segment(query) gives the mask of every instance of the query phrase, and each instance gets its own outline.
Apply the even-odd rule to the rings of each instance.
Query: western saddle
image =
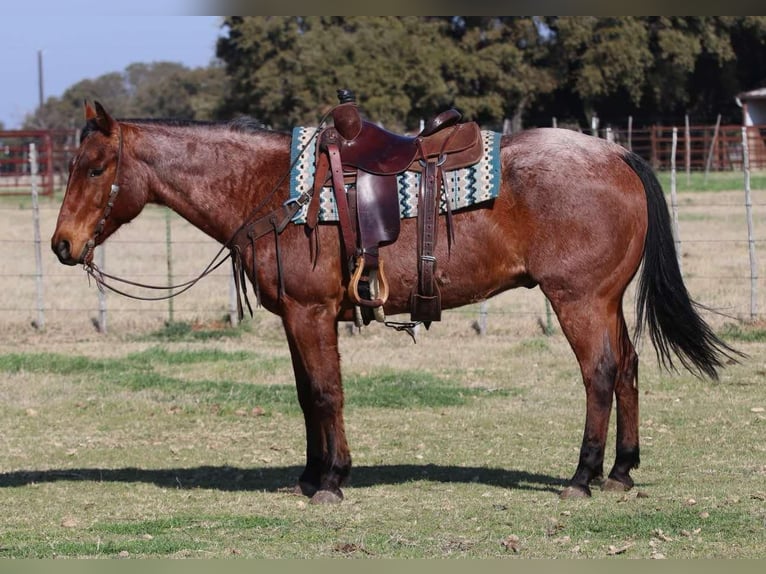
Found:
[[[449,109],[432,118],[417,136],[406,136],[393,133],[361,118],[353,92],[349,90],[338,90],[339,104],[332,110],[333,126],[323,129],[318,137],[314,187],[307,214],[307,224],[312,230],[317,226],[320,190],[331,180],[350,279],[348,292],[356,308],[355,321],[358,327],[373,320],[385,321],[382,307],[388,297],[388,284],[378,248],[396,242],[400,231],[400,215],[397,176],[406,171],[416,171],[421,175],[418,196],[417,282],[410,296],[411,321],[424,323],[426,327],[441,318],[441,296],[435,276],[437,263],[435,255],[437,225],[444,171],[463,168],[477,163],[483,155],[483,145],[479,126],[474,122],[458,123],[462,116],[458,110]],[[445,194],[448,240],[450,247],[453,239],[449,197]]]

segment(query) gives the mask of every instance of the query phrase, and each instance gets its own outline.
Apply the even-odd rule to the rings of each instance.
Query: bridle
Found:
[[[81,261],[88,276],[93,278],[101,291],[106,289],[129,298],[148,301],[167,300],[187,291],[203,278],[210,274],[231,258],[234,277],[236,285],[238,312],[240,321],[244,315],[240,294],[242,294],[252,317],[252,308],[248,299],[242,255],[243,246],[248,243],[252,245],[253,271],[257,275],[255,264],[255,240],[269,233],[274,233],[276,243],[279,299],[284,292],[278,235],[301,209],[311,201],[313,188],[303,192],[296,198],[290,198],[278,208],[259,218],[254,218],[273,198],[313,140],[318,136],[332,110],[330,110],[322,118],[313,134],[301,148],[292,163],[270,191],[249,214],[227,242],[223,244],[205,268],[195,277],[183,283],[167,286],[144,284],[109,274],[98,267],[92,260],[92,255],[97,239],[102,233],[120,190],[119,182],[123,151],[123,136],[121,124],[117,121],[118,131],[118,150],[115,173],[103,214],[96,227],[93,235],[86,244]],[[168,292],[164,295],[152,296],[141,296],[129,293],[111,284],[106,280],[145,289]],[[256,278],[254,285],[257,304],[260,297]],[[247,236],[245,242],[238,239],[244,232]]]
[[[101,218],[95,227],[93,235],[86,244],[82,259],[84,267],[88,276],[93,278],[100,290],[106,289],[129,298],[141,300],[165,300],[176,296],[189,289],[201,279],[219,267],[225,260],[218,261],[219,257],[223,253],[225,246],[215,255],[212,262],[196,277],[184,283],[168,286],[150,285],[132,281],[108,273],[99,268],[93,261],[92,253],[95,248],[97,238],[102,234],[117,197],[121,188],[119,184],[122,163],[123,147],[123,134],[121,125],[117,121],[118,133],[118,149],[115,172],[106,204]],[[122,290],[107,282],[107,279],[120,283],[146,289],[166,291],[169,294],[158,296],[139,296]]]
[[[122,160],[123,144],[123,138],[122,129],[118,122],[118,150],[116,162],[115,175],[110,190],[105,208],[103,214],[96,227],[93,235],[86,243],[81,260],[87,262],[95,247],[97,237],[102,233],[106,223],[106,220],[111,212],[118,194],[120,190],[119,181]]]

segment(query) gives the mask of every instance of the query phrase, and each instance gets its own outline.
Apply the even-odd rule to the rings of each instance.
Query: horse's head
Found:
[[[95,107],[85,103],[86,126],[83,130],[79,148],[69,167],[69,177],[63,202],[59,214],[56,229],[51,240],[52,249],[62,263],[70,265],[91,262],[94,247],[102,242],[122,225],[135,217],[146,203],[146,192],[131,182],[127,175],[129,161],[125,139],[125,127],[121,125],[96,101]]]

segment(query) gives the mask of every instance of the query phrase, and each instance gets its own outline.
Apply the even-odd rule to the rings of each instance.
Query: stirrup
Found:
[[[374,307],[362,307],[358,305],[354,305],[354,323],[356,327],[360,328],[370,323],[373,318],[377,322],[387,324],[384,310],[382,306]],[[379,284],[376,270],[370,270],[369,288],[371,297],[376,299],[378,296]]]
[[[359,291],[359,285],[364,269],[364,258],[361,254],[357,259],[356,268],[351,278],[348,289],[348,293],[353,302],[357,305],[365,307],[378,308],[382,307],[388,299],[389,293],[388,282],[385,276],[383,261],[379,261],[378,270],[371,270],[369,274],[369,280],[371,299],[365,299],[360,296]]]

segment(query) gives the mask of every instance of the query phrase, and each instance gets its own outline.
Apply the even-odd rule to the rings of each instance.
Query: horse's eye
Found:
[[[88,175],[90,177],[97,177],[103,174],[104,170],[104,168],[94,168],[89,170]]]

